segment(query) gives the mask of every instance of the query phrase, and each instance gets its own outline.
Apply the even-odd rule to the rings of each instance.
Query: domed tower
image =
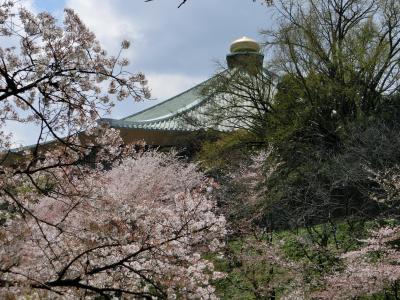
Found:
[[[237,68],[241,68],[253,72],[262,70],[264,56],[261,52],[260,44],[253,40],[245,36],[232,42],[230,48],[230,54],[228,54],[226,58],[227,60],[228,66],[230,69]]]

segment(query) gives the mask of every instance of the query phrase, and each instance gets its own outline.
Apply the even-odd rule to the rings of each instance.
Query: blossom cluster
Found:
[[[343,254],[341,258],[345,261],[345,270],[326,277],[326,289],[313,295],[317,299],[353,299],[365,295],[370,295],[380,292],[392,284],[396,284],[400,279],[400,267],[398,263],[400,260],[400,251],[392,242],[400,240],[400,226],[393,227],[384,227],[377,230],[372,233],[372,237],[364,241],[366,245],[358,250],[348,252]]]
[[[208,281],[219,276],[211,263],[202,258],[203,251],[216,251],[221,247],[225,232],[225,219],[214,212],[215,204],[209,197],[203,175],[197,171],[195,165],[182,163],[173,155],[154,152],[146,152],[124,160],[120,165],[108,171],[95,170],[82,176],[74,175],[78,188],[86,186],[88,193],[56,197],[44,196],[34,201],[26,201],[28,210],[33,214],[19,218],[9,218],[1,228],[0,249],[1,281],[7,284],[1,290],[0,295],[21,294],[37,295],[50,298],[61,297],[94,297],[98,295],[117,295],[164,298],[183,296],[189,299],[215,299],[214,289]]]

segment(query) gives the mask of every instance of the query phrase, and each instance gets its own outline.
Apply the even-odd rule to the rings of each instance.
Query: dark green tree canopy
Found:
[[[400,2],[393,0],[329,0],[325,1],[305,0],[281,0],[276,2],[275,6],[280,15],[280,22],[277,30],[265,31],[267,39],[266,45],[275,49],[275,64],[280,71],[291,75],[296,82],[304,89],[305,95],[304,99],[314,104],[321,101],[325,98],[329,98],[332,106],[340,118],[354,118],[360,113],[368,113],[377,109],[382,101],[382,96],[392,94],[399,90],[400,60]]]

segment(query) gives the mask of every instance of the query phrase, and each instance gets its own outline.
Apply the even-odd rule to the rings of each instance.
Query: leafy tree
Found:
[[[232,170],[236,170],[238,166],[246,161],[250,153],[255,151],[259,147],[259,143],[256,142],[257,137],[245,130],[236,130],[236,131],[225,133],[221,133],[214,139],[210,139],[203,141],[203,143],[197,154],[196,158],[204,169],[221,174],[226,173]]]
[[[305,95],[304,100],[316,105],[325,98],[329,98],[333,109],[337,112],[339,118],[343,119],[356,117],[361,112],[367,113],[375,110],[379,105],[382,95],[396,92],[399,87],[397,77],[399,73],[400,27],[400,7],[398,2],[390,0],[374,1],[347,0],[343,1],[330,0],[326,1],[291,1],[281,0],[276,5],[281,17],[281,22],[276,31],[265,31],[268,37],[267,45],[276,46],[278,51],[275,61],[279,69],[292,76],[296,83],[303,88]]]
[[[275,6],[281,19],[275,30],[265,31],[268,46],[275,50],[273,61],[277,73],[282,75],[278,85],[273,107],[274,111],[268,122],[269,131],[268,140],[275,150],[274,154],[283,163],[269,183],[270,193],[267,200],[279,211],[271,210],[271,217],[284,216],[282,224],[324,222],[346,216],[369,216],[379,213],[384,207],[371,200],[370,193],[377,187],[370,180],[363,166],[379,163],[376,159],[379,155],[365,156],[365,152],[372,153],[384,138],[387,145],[379,148],[385,157],[390,145],[397,144],[395,118],[389,111],[396,106],[396,94],[399,88],[400,17],[400,6],[398,2],[389,0],[379,1],[336,0],[320,1],[283,1],[275,1]],[[389,163],[395,163],[396,153],[390,150]],[[379,134],[382,139],[372,138],[371,132]]]

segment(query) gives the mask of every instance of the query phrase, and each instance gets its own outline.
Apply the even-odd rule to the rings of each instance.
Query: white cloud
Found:
[[[94,32],[104,48],[112,55],[119,51],[120,43],[124,38],[132,41],[132,46],[125,55],[130,61],[129,71],[134,72],[138,71],[138,65],[145,74],[149,82],[153,100],[136,103],[131,100],[116,103],[110,117],[115,118],[121,118],[156,104],[188,89],[206,79],[192,74],[182,74],[182,70],[177,69],[166,72],[162,70],[163,64],[153,65],[149,68],[145,61],[150,62],[155,59],[159,60],[154,55],[162,56],[166,54],[165,63],[178,57],[163,52],[162,47],[156,43],[165,38],[161,32],[168,32],[169,37],[172,33],[165,26],[169,16],[159,9],[153,9],[152,4],[139,0],[133,4],[115,0],[66,0],[66,6],[75,10],[86,25]],[[170,9],[176,10],[173,4],[168,4]],[[171,44],[177,43],[175,39],[170,39]],[[148,45],[149,41],[153,45]]]
[[[136,24],[127,16],[122,15],[120,11],[121,7],[114,5],[113,1],[105,0],[68,0],[65,6],[75,10],[86,25],[94,32],[104,48],[112,55],[117,53],[120,48],[120,43],[125,39],[132,41],[144,40],[144,36],[140,32],[138,24]],[[129,50],[129,55],[132,60],[134,54],[132,50]]]
[[[230,42],[244,35],[257,38],[260,28],[271,28],[266,23],[272,23],[271,18],[266,12],[270,11],[258,3],[242,0],[208,0],[190,1],[181,8],[177,9],[178,0],[158,0],[150,2],[143,0],[66,0],[66,6],[73,8],[80,16],[90,29],[94,31],[105,48],[113,55],[118,50],[121,40],[126,39],[132,41],[132,47],[125,55],[130,61],[132,65],[131,71],[139,70],[145,73],[183,73],[195,76],[207,76],[215,72],[213,60],[223,61],[229,49]]]
[[[176,95],[190,88],[206,79],[207,78],[196,77],[192,77],[187,75],[177,74],[165,74],[151,73],[146,75],[150,87],[152,91],[152,97],[159,99],[166,99]]]

